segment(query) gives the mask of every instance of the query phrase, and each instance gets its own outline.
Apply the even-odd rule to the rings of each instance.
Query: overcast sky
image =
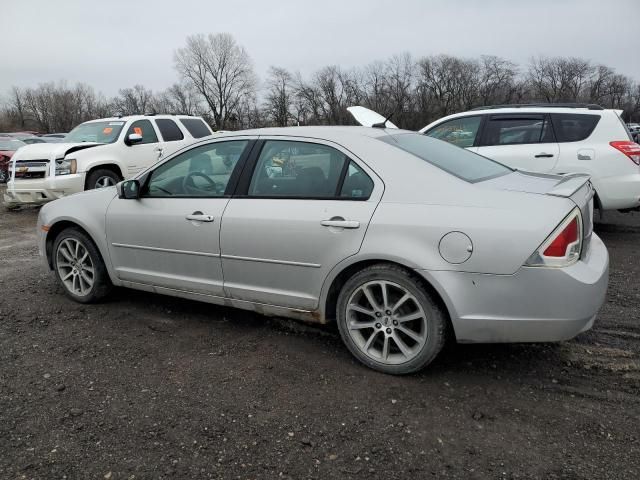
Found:
[[[397,0],[393,1],[363,0],[227,0],[223,1],[111,0],[105,2],[86,0],[3,0],[1,10],[2,38],[0,42],[0,93],[5,93],[13,85],[24,87],[50,81],[86,82],[108,96],[117,94],[118,89],[139,83],[155,90],[165,89],[178,79],[173,64],[173,51],[183,45],[187,36],[196,33],[229,32],[246,48],[261,78],[272,64],[307,74],[323,66],[335,64],[345,67],[359,66],[406,51],[415,57],[443,53],[467,57],[494,54],[525,65],[531,56],[580,56],[611,67],[640,81],[640,0],[543,0],[527,1],[505,0]]]

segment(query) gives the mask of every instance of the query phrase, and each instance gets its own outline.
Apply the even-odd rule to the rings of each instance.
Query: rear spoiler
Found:
[[[554,188],[546,193],[549,195],[568,198],[578,191],[585,183],[589,183],[589,195],[592,197],[595,193],[589,181],[591,175],[578,173],[570,174],[563,175],[563,177]]]

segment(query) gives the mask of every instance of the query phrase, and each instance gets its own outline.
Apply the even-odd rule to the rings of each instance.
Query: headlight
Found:
[[[55,175],[62,175],[75,174],[77,170],[77,166],[76,159],[66,159],[62,159],[56,160],[55,171]]]

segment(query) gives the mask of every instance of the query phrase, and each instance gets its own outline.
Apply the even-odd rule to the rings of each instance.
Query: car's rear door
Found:
[[[111,203],[106,214],[107,236],[112,264],[119,279],[128,282],[216,296],[224,296],[219,236],[221,218],[252,142],[249,138],[240,137],[212,142],[189,149],[168,160],[149,172],[141,198],[136,200],[115,198]]]
[[[230,201],[224,213],[220,235],[225,292],[231,298],[304,310],[316,309],[322,285],[330,270],[343,260],[359,251],[369,222],[383,192],[383,183],[369,168],[340,146],[319,140],[294,137],[265,138],[258,142],[247,165],[236,194]]]
[[[488,115],[481,136],[477,153],[516,169],[535,172],[551,172],[558,160],[559,150],[548,115],[541,113],[504,113]]]

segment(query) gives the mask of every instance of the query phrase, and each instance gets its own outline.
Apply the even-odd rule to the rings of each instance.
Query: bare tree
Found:
[[[295,119],[291,112],[295,96],[293,84],[293,77],[286,69],[272,66],[269,70],[266,84],[267,90],[264,105],[265,113],[276,126],[287,126],[290,119]]]
[[[175,67],[181,76],[195,88],[205,101],[210,109],[217,128],[224,129],[231,116],[237,116],[241,103],[246,100],[247,95],[254,95],[256,88],[256,80],[251,60],[243,47],[239,46],[231,35],[226,33],[206,35],[200,34],[187,37],[186,46],[177,50],[174,56]]]
[[[132,115],[150,113],[153,106],[153,92],[142,85],[138,84],[131,88],[119,89],[119,95],[112,100],[112,107],[115,112],[122,115]]]

